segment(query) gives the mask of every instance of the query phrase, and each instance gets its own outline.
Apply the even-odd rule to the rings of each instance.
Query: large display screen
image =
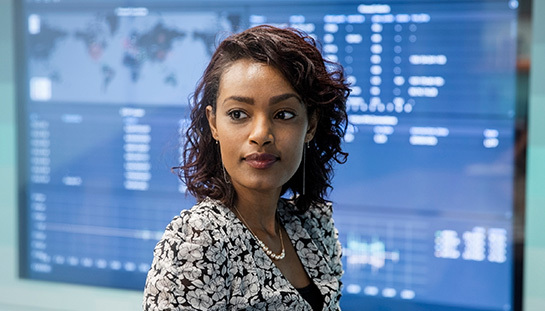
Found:
[[[337,166],[330,198],[334,203],[334,216],[343,248],[343,295],[340,303],[344,310],[516,310],[514,272],[516,268],[514,230],[516,94],[517,0],[429,1],[425,0],[367,1],[256,1],[200,1],[140,0],[136,1],[26,0],[17,4],[20,203],[20,274],[22,278],[138,290],[142,290],[157,241],[172,218],[195,203],[169,168],[179,163],[181,134],[187,123],[189,99],[217,43],[230,34],[260,24],[299,28],[319,40],[324,57],[344,65],[352,91],[347,104],[349,123],[343,146],[350,153],[347,164]]]

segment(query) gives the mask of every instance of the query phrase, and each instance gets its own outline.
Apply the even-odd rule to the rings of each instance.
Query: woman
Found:
[[[331,204],[323,200],[331,179],[333,161],[344,163],[347,154],[340,147],[346,124],[345,104],[349,91],[341,70],[327,69],[313,39],[297,31],[264,26],[259,26],[231,36],[222,42],[213,56],[196,91],[191,116],[192,122],[188,130],[181,176],[186,183],[188,191],[197,198],[198,204],[173,219],[155,250],[153,263],[147,278],[143,305],[146,310],[236,310],[242,309],[271,310],[339,310],[341,266],[341,249],[331,217]],[[292,200],[280,198],[285,194],[291,194]]]

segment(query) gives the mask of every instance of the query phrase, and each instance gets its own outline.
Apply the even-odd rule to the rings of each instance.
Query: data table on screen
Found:
[[[25,70],[19,75],[20,173],[20,276],[31,279],[141,290],[153,257],[153,249],[171,219],[195,203],[171,168],[180,164],[184,131],[190,122],[188,101],[217,44],[228,35],[261,24],[298,28],[316,39],[325,59],[342,64],[352,92],[347,102],[348,124],[342,147],[350,154],[347,163],[335,166],[335,175],[328,199],[334,202],[334,217],[343,249],[343,298],[340,305],[349,310],[365,304],[372,310],[514,310],[514,195],[516,149],[516,91],[517,0],[451,1],[237,1],[230,3],[214,1],[93,1],[55,1],[25,1],[18,9],[19,60]]]

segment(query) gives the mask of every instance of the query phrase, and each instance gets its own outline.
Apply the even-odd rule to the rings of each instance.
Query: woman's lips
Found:
[[[280,159],[276,156],[272,154],[262,153],[253,153],[249,155],[243,158],[243,159],[249,165],[254,168],[259,169],[266,169],[272,166],[275,162],[279,160]]]

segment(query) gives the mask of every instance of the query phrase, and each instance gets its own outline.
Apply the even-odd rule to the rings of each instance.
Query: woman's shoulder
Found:
[[[329,235],[334,229],[333,212],[332,203],[328,201],[321,203],[316,203],[310,206],[308,210],[302,213],[297,208],[292,200],[282,199],[279,208],[279,214],[285,223],[289,223],[297,219],[307,231],[313,232],[313,234]]]
[[[189,209],[181,211],[179,215],[174,217],[167,227],[164,234],[163,238],[173,238],[186,240],[190,240],[204,235],[201,233],[206,232],[210,233],[225,229],[231,221],[229,216],[229,209],[220,202],[215,200],[206,198]]]
[[[308,211],[312,216],[321,219],[331,219],[333,214],[333,206],[332,202],[328,201],[326,201],[322,203],[318,203],[311,206]]]
[[[324,201],[323,203],[316,203],[310,206],[308,210],[302,213],[297,209],[293,200],[289,199],[282,198],[280,199],[279,212],[289,217],[297,217],[303,219],[318,219],[327,220],[332,218],[333,212],[333,206],[332,202],[328,201]]]

